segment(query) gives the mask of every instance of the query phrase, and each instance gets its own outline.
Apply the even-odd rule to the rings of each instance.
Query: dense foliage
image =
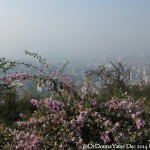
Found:
[[[0,90],[1,94],[0,113],[0,143],[1,149],[24,149],[29,150],[51,149],[53,150],[58,149],[66,150],[83,149],[83,145],[91,143],[106,144],[111,144],[115,143],[118,144],[149,144],[150,125],[149,114],[148,110],[146,106],[148,104],[149,96],[149,86],[144,84],[131,86],[126,84],[126,80],[130,80],[128,78],[129,72],[125,72],[123,65],[119,64],[120,71],[116,69],[117,65],[113,64],[118,73],[112,70],[101,70],[100,75],[104,79],[109,81],[105,82],[110,86],[104,86],[103,90],[100,90],[95,87],[88,77],[84,89],[80,89],[74,86],[73,82],[63,72],[66,64],[59,69],[55,71],[50,70],[50,65],[42,57],[37,54],[26,51],[26,54],[34,57],[41,63],[42,67],[40,68],[31,64],[20,62],[5,60],[4,58],[0,60],[0,65],[3,72],[4,70],[4,75],[0,77]],[[21,81],[32,80],[45,88],[49,93],[48,97],[40,96],[35,97],[27,92],[20,95],[17,90],[17,85],[11,84],[17,80]],[[39,74],[25,73],[20,73],[16,72],[8,75],[9,70],[14,68],[18,65],[21,65],[32,68],[39,71]],[[121,76],[123,72],[124,78]],[[119,79],[117,75],[121,75]],[[104,93],[107,95],[104,97]]]

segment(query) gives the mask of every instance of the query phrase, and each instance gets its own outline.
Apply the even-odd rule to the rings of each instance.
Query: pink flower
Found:
[[[65,148],[64,147],[63,144],[60,144],[59,147],[61,149]]]
[[[135,120],[137,128],[139,129],[143,126],[145,125],[145,121],[140,119],[141,118],[139,118]]]
[[[38,120],[39,123],[42,123],[46,121],[46,118],[44,117],[40,117]]]
[[[44,102],[45,102],[45,107],[49,109],[50,110],[58,110],[63,106],[61,102],[54,100],[53,100],[50,98],[46,98]]]
[[[38,100],[32,99],[31,102],[34,106],[39,107],[40,103]]]
[[[131,114],[131,118],[134,119],[135,119],[136,115],[135,114]]]
[[[18,126],[26,126],[27,124],[28,123],[21,121],[23,122],[20,121],[18,121],[16,122]]]
[[[92,99],[91,102],[91,103],[94,107],[97,103],[96,99]]]
[[[48,63],[47,63],[45,63],[45,67],[47,67],[48,69],[49,65]]]
[[[32,124],[37,123],[37,119],[35,118],[30,118],[29,124]]]
[[[30,138],[32,141],[35,140],[36,136],[33,134],[31,134]]]
[[[17,134],[16,137],[17,140],[20,140],[21,139],[21,135],[19,134]]]
[[[19,115],[20,118],[25,118],[27,116],[25,114],[21,113]]]
[[[80,112],[80,113],[77,117],[77,122],[84,122],[86,118],[87,114],[87,111],[84,111]]]
[[[100,137],[103,142],[104,140],[104,143],[110,142],[111,140],[107,132],[102,132],[101,135],[101,137]]]
[[[135,115],[137,116],[142,114],[141,111],[138,111],[138,113],[137,111]]]
[[[106,127],[111,125],[113,123],[109,120],[106,120],[104,123],[105,128]]]

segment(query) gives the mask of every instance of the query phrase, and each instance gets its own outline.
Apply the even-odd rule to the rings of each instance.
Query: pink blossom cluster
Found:
[[[122,103],[120,100],[112,100],[108,102],[102,108],[98,107],[100,104],[96,107],[93,107],[93,105],[86,105],[86,101],[79,102],[70,107],[68,112],[62,102],[57,101],[50,98],[47,98],[43,100],[31,100],[33,105],[37,106],[37,109],[30,118],[25,121],[17,121],[17,129],[18,130],[14,129],[12,134],[13,138],[13,147],[17,149],[36,149],[34,150],[43,149],[58,149],[62,150],[67,149],[77,149],[82,150],[83,146],[86,142],[86,138],[89,138],[91,143],[94,138],[97,138],[97,142],[103,144],[112,143],[110,142],[121,143],[129,142],[133,143],[145,132],[143,127],[147,123],[142,119],[142,112],[140,111],[140,107],[135,106],[140,104],[132,100],[124,99]],[[130,116],[126,116],[126,114],[122,114],[122,110],[126,110],[129,115]],[[131,112],[128,111],[128,108],[132,103]],[[118,114],[122,115],[121,117],[117,117]],[[91,101],[88,102],[91,103]]]
[[[14,147],[17,149],[23,149],[21,148],[25,149],[23,148],[30,150],[37,150],[39,149],[39,145],[43,142],[43,138],[42,137],[37,135],[38,134],[26,132],[22,131],[21,132],[15,131],[14,130],[13,135],[15,135],[16,144],[17,142],[18,144]]]
[[[21,81],[30,79],[34,77],[36,75],[32,74],[34,75],[29,75],[28,73],[24,72],[22,73],[15,73],[11,75],[4,76],[0,77],[0,81],[2,81],[6,83],[8,83],[12,82],[16,80],[20,80]]]
[[[20,118],[25,118],[27,116],[25,114],[21,113],[19,115]]]
[[[13,134],[14,144],[13,144],[17,150],[18,149],[24,148],[27,149],[33,149],[38,150],[44,142],[48,140],[49,136],[52,136],[51,134],[47,137],[46,135],[50,133],[48,132],[56,132],[58,126],[58,130],[56,134],[57,136],[58,137],[63,135],[62,132],[64,130],[60,130],[60,127],[65,125],[66,124],[66,120],[64,120],[65,114],[65,110],[59,111],[60,109],[63,105],[58,101],[50,99],[52,98],[47,98],[44,100],[40,100],[40,101],[33,99],[31,101],[32,104],[36,106],[38,106],[38,110],[34,112],[33,116],[28,119],[29,120],[23,121],[18,121],[16,122],[19,129],[21,130],[14,130]],[[48,141],[53,143],[52,145],[53,147],[56,142],[54,135],[53,135],[53,140],[50,141]],[[58,148],[56,149],[61,149],[65,146],[60,143]],[[68,140],[67,136],[70,134],[67,134],[66,137]],[[50,110],[56,110],[54,111],[48,111]]]
[[[138,114],[141,110],[141,103],[137,101],[136,103],[132,98],[130,100],[130,96],[128,99],[118,99],[114,100],[114,99],[110,101],[109,101],[105,104],[107,108],[108,106],[111,111],[111,109],[118,110],[123,110],[121,111],[125,112],[126,115],[130,114],[130,115],[135,112],[137,113],[138,111]]]
[[[63,103],[60,102],[56,100],[54,100],[51,98],[47,98],[43,101],[42,101],[34,99],[31,100],[31,103],[38,108],[41,104],[42,105],[43,102],[44,104],[44,105],[47,109],[49,111],[59,110],[64,106]]]
[[[85,119],[86,121],[87,113],[89,112],[85,111],[81,111],[79,115],[77,116],[77,120],[76,121],[80,123],[84,123]]]
[[[137,129],[141,129],[139,128],[144,127],[145,123],[145,121],[139,118],[135,119],[135,120],[137,128]]]
[[[140,117],[142,113],[141,110],[142,110],[141,103],[139,101],[135,101],[132,99],[128,99],[130,98],[123,100],[112,100],[106,103],[106,107],[107,107],[111,110],[120,110],[121,113],[119,113],[123,116],[129,117],[129,118],[133,119],[137,127],[137,129],[141,129],[139,128],[144,127],[145,123],[146,122],[142,119]]]
[[[68,77],[64,74],[60,74],[60,78],[62,79],[63,88],[67,91],[71,93],[72,93],[74,88],[73,85],[73,81]]]
[[[36,118],[32,117],[27,121],[18,121],[16,122],[18,126],[21,126],[19,127],[24,126],[30,126],[43,123],[47,120],[46,119],[43,115],[42,117]]]
[[[72,134],[69,134],[68,137],[68,142],[74,142],[78,148],[78,149],[82,149],[83,144],[83,140],[81,136],[81,131],[82,133],[81,128],[83,125],[82,123],[77,123],[79,122],[75,119],[72,119],[69,123],[70,127],[71,125],[71,129],[72,133],[71,131]]]
[[[33,99],[32,98],[31,103],[38,108],[40,106],[41,102],[39,100]]]
[[[50,65],[51,64],[46,63],[44,64],[47,69]]]
[[[112,121],[108,119],[109,120],[107,120],[102,124],[106,127],[108,127],[112,125]]]
[[[62,103],[56,100],[52,100],[51,98],[46,98],[44,101],[44,106],[48,109],[46,110],[52,111],[57,110],[61,110],[59,109],[63,107],[61,106],[64,106]]]
[[[101,140],[105,142],[104,143],[110,142],[111,140],[107,131],[105,132],[101,132],[100,135]]]
[[[94,107],[97,103],[97,100],[95,98],[91,100],[91,103]]]

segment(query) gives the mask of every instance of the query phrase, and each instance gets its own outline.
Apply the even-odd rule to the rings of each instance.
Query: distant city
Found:
[[[124,64],[126,64],[127,69],[131,70],[130,71],[130,77],[129,84],[139,84],[142,82],[146,83],[146,84],[150,83],[150,56],[148,55],[144,55],[142,52],[141,55],[137,56],[130,56],[114,57],[107,59],[109,60],[93,59],[91,61],[91,58],[81,59],[73,59],[68,61],[70,61],[66,68],[65,67],[64,73],[72,79],[75,84],[75,86],[79,86],[82,87],[84,83],[85,79],[85,72],[91,68],[95,68],[102,64],[105,64],[106,67],[111,67],[111,64],[108,62],[111,61],[115,63],[120,62]],[[34,85],[30,82],[23,83],[19,81],[16,81],[12,84],[17,85],[20,87],[24,87],[25,89],[36,88],[36,89],[38,92],[42,92],[43,88],[37,83],[38,84]],[[67,60],[60,60],[54,59],[50,62],[50,67],[52,71],[56,70],[62,66],[64,65]],[[39,73],[35,70],[30,68],[30,69],[23,66],[19,68],[15,68],[15,70],[13,71],[19,72],[26,72],[38,74],[36,73]],[[40,64],[30,61],[32,63],[36,65],[40,68],[41,66]],[[96,86],[101,86],[98,82],[94,84],[98,85]],[[12,74],[13,70],[9,72],[10,74],[11,72]]]

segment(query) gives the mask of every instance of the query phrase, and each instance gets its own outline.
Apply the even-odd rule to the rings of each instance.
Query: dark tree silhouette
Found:
[[[126,92],[127,88],[127,85],[126,85],[130,78],[130,73],[128,69],[125,67],[127,66],[121,63],[120,62],[115,64],[116,63],[110,62],[109,61],[110,65],[110,66],[103,65],[105,64],[99,66],[99,67],[95,69],[91,69],[88,71],[86,71],[86,75],[89,77],[93,77],[92,76],[97,78],[101,80],[100,81],[102,86],[102,88],[107,88],[112,96],[114,96],[114,93],[118,91]]]

